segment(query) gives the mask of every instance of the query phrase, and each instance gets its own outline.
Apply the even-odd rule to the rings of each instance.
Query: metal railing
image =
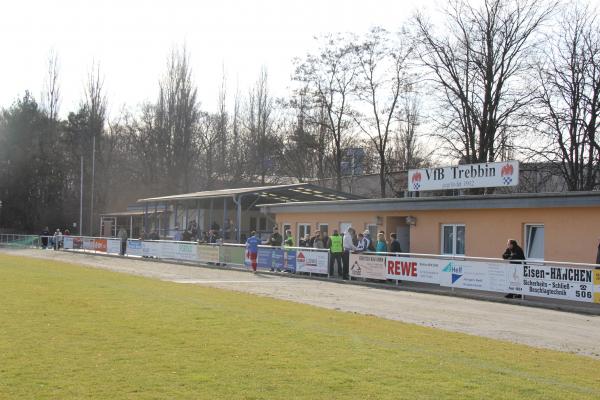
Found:
[[[401,253],[351,252],[345,260],[344,274],[348,274],[348,279],[390,281],[397,285],[402,282],[414,282],[454,288],[510,293],[521,290],[523,294],[543,297],[544,292],[551,298],[600,303],[600,270],[600,265],[591,263],[573,263],[558,261],[524,260],[507,260],[496,258],[414,253]],[[119,238],[80,236],[49,236],[0,234],[0,246],[28,248],[43,248],[97,254],[123,255],[129,257],[165,259],[198,264],[207,264],[250,269],[250,261],[244,244],[222,243],[212,244],[183,241],[127,239],[125,246]],[[317,275],[330,277],[331,255],[329,249],[259,245],[257,255],[258,268],[264,270],[285,271],[297,274]],[[531,285],[547,288],[538,290]],[[558,282],[566,282],[565,286]]]

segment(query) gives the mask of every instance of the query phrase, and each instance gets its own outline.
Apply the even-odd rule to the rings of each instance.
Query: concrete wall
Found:
[[[523,246],[526,224],[543,224],[545,233],[544,248],[544,260],[594,263],[600,234],[600,207],[569,208],[464,210],[376,212],[316,213],[307,214],[301,213],[281,213],[276,216],[277,221],[280,226],[286,223],[292,224],[292,230],[296,236],[298,223],[309,223],[313,232],[319,223],[329,223],[329,232],[339,228],[342,222],[349,222],[359,231],[364,230],[368,224],[377,224],[379,230],[383,230],[388,234],[395,231],[400,219],[389,218],[412,216],[416,218],[416,224],[410,226],[410,252],[417,253],[441,254],[441,224],[465,224],[465,255],[483,257],[500,257],[504,250],[508,238],[514,238]]]

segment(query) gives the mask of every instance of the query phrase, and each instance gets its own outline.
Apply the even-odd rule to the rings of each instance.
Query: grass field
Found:
[[[171,283],[60,263],[0,255],[0,399],[296,399],[441,399],[523,398],[532,399],[600,399],[600,362],[594,359],[400,323],[372,317],[338,312],[267,298],[196,286]]]

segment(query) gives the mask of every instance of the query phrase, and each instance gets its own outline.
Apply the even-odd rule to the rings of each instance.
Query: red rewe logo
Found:
[[[512,165],[511,164],[507,164],[503,166],[501,170],[501,176],[504,176],[513,175],[514,171],[514,169]]]
[[[421,181],[422,177],[420,172],[417,172],[413,174],[411,180],[413,183]]]
[[[301,263],[305,262],[305,257],[301,251],[300,253],[298,253],[297,257],[297,261],[301,262]]]

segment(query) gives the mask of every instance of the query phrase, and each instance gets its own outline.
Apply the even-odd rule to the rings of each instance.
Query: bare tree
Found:
[[[547,38],[546,62],[540,64],[537,71],[539,88],[537,112],[534,117],[538,131],[542,136],[547,146],[535,149],[536,154],[546,160],[560,164],[561,174],[566,182],[569,191],[592,190],[600,186],[600,59],[600,23],[597,12],[589,6],[578,4],[568,7],[563,13],[559,29]]]
[[[277,164],[277,154],[279,146],[279,141],[274,124],[274,108],[273,99],[269,93],[267,68],[263,67],[259,73],[259,77],[255,85],[249,92],[247,105],[246,126],[246,148],[251,156],[244,167],[259,178],[261,184],[265,184],[267,175],[272,175],[276,168]]]
[[[406,95],[411,88],[407,62],[413,51],[413,47],[406,33],[401,31],[396,39],[383,28],[373,28],[366,36],[362,42],[355,47],[359,74],[356,83],[356,94],[359,100],[367,110],[356,114],[355,121],[360,129],[370,140],[378,155],[380,190],[381,197],[386,197],[386,175],[389,171],[387,156],[390,137],[396,125],[398,107],[401,96]]]
[[[188,191],[191,185],[191,178],[193,174],[192,166],[196,153],[194,137],[195,129],[199,116],[199,106],[197,98],[197,88],[192,79],[192,73],[189,61],[189,54],[184,46],[181,50],[173,49],[167,61],[167,70],[166,74],[159,83],[159,96],[155,113],[155,127],[158,137],[157,143],[160,147],[162,156],[162,167],[166,172],[167,181],[165,183],[170,191]]]
[[[324,43],[317,54],[309,54],[306,59],[297,65],[294,79],[301,84],[302,90],[306,88],[312,104],[311,108],[323,110],[323,114],[316,113],[306,114],[313,117],[320,115],[325,118],[311,122],[322,124],[331,144],[331,159],[336,180],[336,190],[342,190],[342,163],[353,119],[350,102],[354,87],[354,82],[358,74],[354,54],[353,38],[340,35],[329,35],[321,39]]]
[[[452,0],[445,11],[446,29],[436,33],[431,25],[421,14],[415,17],[417,32],[420,42],[420,58],[429,71],[440,100],[439,117],[439,137],[446,143],[453,154],[467,162],[485,162],[497,160],[499,152],[499,132],[507,134],[516,126],[533,97],[533,90],[524,78],[530,66],[529,59],[535,45],[534,36],[553,9],[554,5],[545,6],[544,0],[486,0],[478,7],[467,0]]]
[[[44,88],[42,94],[42,108],[51,121],[56,121],[57,119],[60,106],[60,96],[59,75],[60,71],[58,55],[55,51],[51,51],[48,56],[47,73],[44,84]]]

